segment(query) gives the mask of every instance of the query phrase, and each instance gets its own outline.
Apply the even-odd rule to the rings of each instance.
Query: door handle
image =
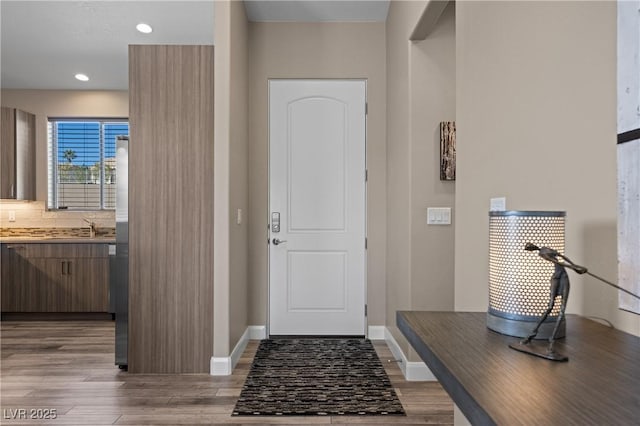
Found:
[[[273,238],[272,242],[275,246],[288,242],[285,240],[281,240],[277,238]]]

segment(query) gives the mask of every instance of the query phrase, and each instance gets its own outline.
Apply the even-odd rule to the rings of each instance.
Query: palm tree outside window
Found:
[[[60,119],[49,119],[48,128],[48,209],[106,210],[115,209],[115,141],[117,136],[130,134],[127,119]]]

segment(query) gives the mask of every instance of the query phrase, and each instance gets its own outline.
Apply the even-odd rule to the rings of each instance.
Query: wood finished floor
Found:
[[[410,424],[453,425],[453,403],[441,386],[434,382],[406,382],[396,364],[386,362],[393,357],[385,343],[376,341],[374,345],[407,413],[407,417],[370,416],[356,417],[337,416],[317,417],[231,417],[231,413],[241,389],[258,345],[258,341],[250,341],[232,376],[188,375],[134,375],[123,372],[113,365],[114,324],[109,321],[49,321],[43,322],[1,321],[1,397],[0,423],[5,424],[57,424],[92,425],[115,424],[127,425],[168,424],[372,424],[380,425]],[[26,409],[28,417],[30,409],[57,409],[56,420],[12,420],[11,416],[18,409]]]

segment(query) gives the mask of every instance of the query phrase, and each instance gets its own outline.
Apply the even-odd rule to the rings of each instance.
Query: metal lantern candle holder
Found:
[[[532,243],[540,247],[553,247],[560,253],[564,253],[565,212],[555,211],[491,211],[489,215],[489,305],[487,317],[487,327],[499,333],[511,336],[526,337],[530,335],[537,322],[545,312],[549,304],[550,278],[554,272],[554,265],[532,252],[523,250],[527,243]],[[539,329],[536,339],[548,339],[553,332],[559,312],[557,305]],[[565,337],[565,323],[563,319],[556,337]]]

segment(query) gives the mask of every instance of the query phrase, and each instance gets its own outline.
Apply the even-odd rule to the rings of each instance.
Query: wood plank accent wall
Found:
[[[213,267],[214,91],[214,46],[132,45],[129,49],[130,141],[129,160],[129,372],[134,373],[208,373],[213,350]]]

